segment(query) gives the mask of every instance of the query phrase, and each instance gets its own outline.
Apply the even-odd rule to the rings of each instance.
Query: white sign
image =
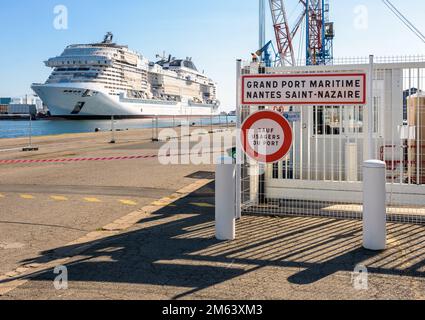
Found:
[[[290,125],[283,115],[273,111],[259,111],[249,116],[243,123],[241,133],[243,151],[251,158],[261,163],[273,163],[278,161],[285,157],[291,149],[293,141],[293,133]]]
[[[274,75],[246,75],[242,77],[242,104],[247,105],[366,105],[366,73],[340,73],[334,74],[324,73],[322,74],[296,74]]]

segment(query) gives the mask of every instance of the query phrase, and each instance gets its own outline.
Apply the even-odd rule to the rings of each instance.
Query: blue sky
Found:
[[[31,83],[45,81],[51,71],[42,62],[48,58],[60,54],[66,45],[76,43],[83,43],[101,40],[107,31],[112,31],[117,42],[128,45],[151,59],[158,53],[165,51],[179,57],[192,56],[199,69],[203,70],[219,83],[219,97],[225,110],[233,109],[235,102],[235,60],[239,58],[248,59],[251,53],[258,48],[258,0],[55,0],[0,0],[0,41],[1,45],[0,62],[0,96],[19,96],[31,92],[29,88]],[[331,18],[335,23],[336,32],[335,47],[335,57],[365,56],[372,53],[378,55],[425,54],[425,46],[386,9],[380,0],[331,0]],[[425,0],[392,0],[425,34]],[[57,30],[52,26],[55,17],[53,9],[58,4],[66,5],[69,15],[69,30]],[[355,8],[360,5],[367,5],[369,17],[367,30],[355,28]],[[288,14],[294,14],[296,0],[287,0]],[[274,36],[270,18],[267,27],[267,38],[271,40]]]

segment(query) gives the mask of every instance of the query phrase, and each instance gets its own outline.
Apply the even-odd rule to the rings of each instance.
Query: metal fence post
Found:
[[[157,115],[155,120],[156,130],[156,138],[159,142],[159,118]]]
[[[152,141],[154,142],[158,142],[159,140],[159,129],[158,116],[156,116],[152,118]]]
[[[32,116],[33,115],[29,114],[29,148],[32,148]]]
[[[211,124],[210,131],[209,133],[213,133],[214,132],[213,127],[213,114],[211,110],[210,120]]]
[[[155,138],[154,127],[154,118],[152,118],[151,133],[151,139],[153,142]]]
[[[374,128],[374,101],[373,96],[374,98],[373,92],[374,70],[374,56],[370,54],[369,59],[369,70],[368,93],[368,100],[367,107],[368,113],[367,126],[368,130],[367,137],[368,142],[367,143],[367,159],[364,160],[370,160],[375,158],[375,149],[373,136]]]
[[[113,114],[111,117],[111,139],[110,143],[113,144],[117,143],[116,142],[115,137],[115,122]]]
[[[38,151],[39,149],[38,147],[34,147],[32,144],[32,116],[30,112],[29,116],[28,141],[29,145],[26,147],[22,148],[22,151],[25,152]]]
[[[242,60],[238,59],[236,63],[236,90],[237,94],[236,99],[236,113],[237,117],[236,122],[236,131],[237,129],[236,140],[236,201],[235,205],[236,209],[236,215],[235,213],[237,219],[241,219],[242,215],[241,208],[241,204],[242,198],[241,194],[242,184],[241,180],[242,176],[241,174],[243,158],[241,141],[239,135],[240,130],[241,126],[241,121],[242,115],[240,101],[241,88],[240,87],[240,81],[242,64]]]

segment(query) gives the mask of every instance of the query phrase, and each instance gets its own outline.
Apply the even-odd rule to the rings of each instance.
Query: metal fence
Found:
[[[37,147],[33,145],[33,121],[32,123],[33,116],[26,114],[16,114],[9,117],[5,115],[2,115],[2,120],[13,119],[17,125],[12,127],[11,126],[3,127],[0,120],[0,137],[7,139],[11,139],[19,137],[17,144],[4,146],[0,146],[0,152],[12,151],[16,150],[29,151],[34,151],[38,149]]]
[[[204,129],[206,132],[211,133],[218,131],[233,129],[236,127],[236,117],[223,114],[224,115],[198,116],[176,117],[156,117],[152,118],[152,140],[157,141],[159,137],[160,130],[168,128],[173,129],[179,128],[183,126],[187,126],[193,129]]]
[[[58,120],[50,121],[43,119],[32,121],[28,115],[10,117],[10,121],[0,121],[0,152],[15,151],[19,150],[30,151],[34,151],[36,145],[44,148],[46,145],[53,146],[61,146],[66,147],[67,144],[72,144],[72,136],[62,136],[62,134],[67,134],[71,135],[78,134],[82,135],[91,133],[90,138],[85,140],[87,144],[112,143],[142,143],[157,139],[162,129],[173,128],[179,137],[180,133],[179,128],[185,126],[192,130],[203,129],[207,132],[230,129],[236,128],[236,116],[223,115],[208,116],[166,117],[147,119],[120,119],[116,117],[109,119],[88,121],[66,120]],[[1,119],[8,120],[6,116]],[[48,139],[42,139],[49,135]]]
[[[413,59],[405,58],[388,58],[375,64],[373,78],[373,118],[369,120],[365,106],[301,106],[269,107],[277,111],[298,113],[298,121],[293,121],[294,141],[292,149],[287,157],[278,163],[267,165],[256,163],[246,158],[240,170],[240,201],[242,213],[276,215],[318,216],[357,219],[362,218],[362,163],[366,158],[368,143],[372,143],[375,158],[384,161],[387,165],[388,217],[390,221],[413,223],[425,223],[425,57]],[[367,72],[369,66],[364,63],[368,60],[362,59],[360,64],[345,64],[329,66],[285,68],[266,68],[265,73]],[[240,106],[238,110],[241,122],[250,114],[258,110],[258,107]],[[246,63],[241,69],[242,74],[259,72]],[[373,140],[368,139],[368,126],[373,126]]]
[[[374,57],[374,63],[378,64],[401,63],[421,63],[425,61],[425,55],[417,54],[419,55],[410,55],[388,56],[378,56]],[[369,63],[369,57],[363,56],[354,56],[352,57],[337,57],[333,58],[330,62],[331,65],[339,66],[344,65],[365,65]],[[296,66],[304,66],[307,64],[305,59],[296,60]]]

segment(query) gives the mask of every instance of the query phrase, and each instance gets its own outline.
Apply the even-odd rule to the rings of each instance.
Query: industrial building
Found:
[[[0,105],[8,105],[12,102],[12,98],[10,98],[0,97]]]
[[[37,108],[35,104],[10,104],[8,107],[8,114],[13,115],[18,115],[20,114],[25,115],[29,114],[33,116],[35,116],[37,113]]]
[[[22,98],[0,97],[0,115],[30,115],[34,117],[42,110],[42,104],[40,105],[41,100],[35,97],[31,98],[25,97],[27,98]]]

